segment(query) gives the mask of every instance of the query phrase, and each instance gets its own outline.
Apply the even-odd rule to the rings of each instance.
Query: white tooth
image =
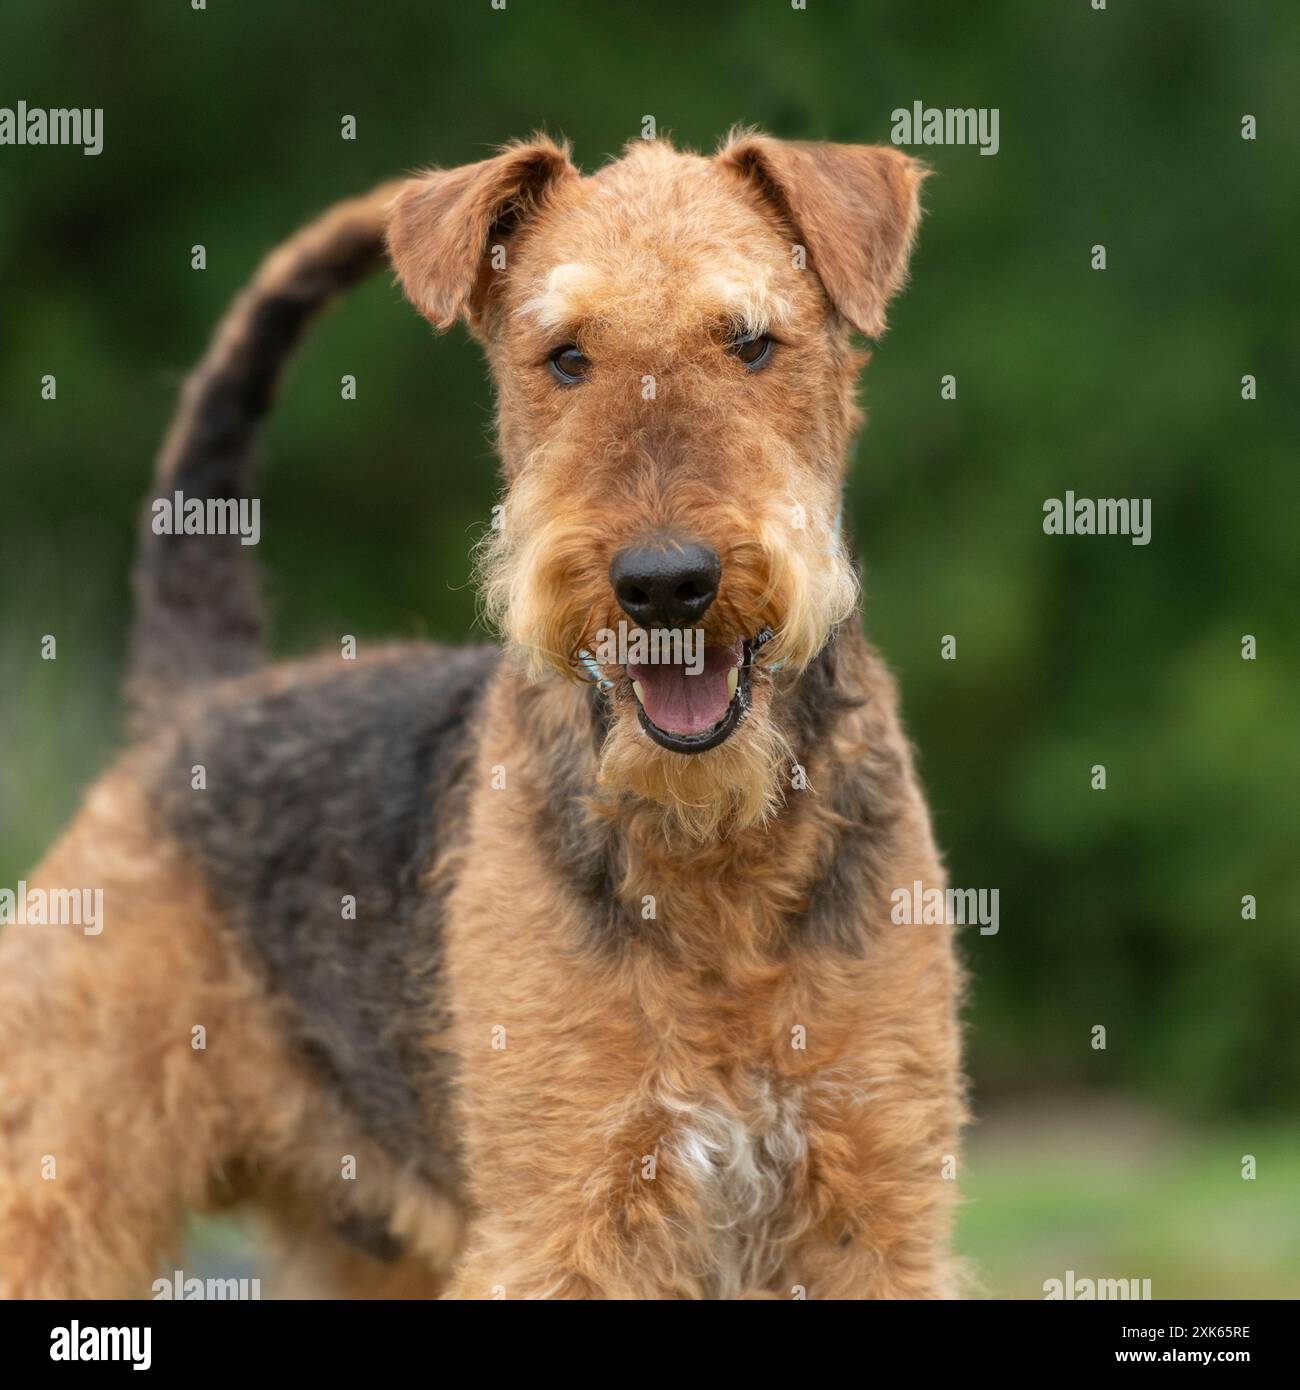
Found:
[[[734,697],[738,686],[739,671],[739,667],[732,667],[728,673],[728,693],[729,699]]]
[[[640,681],[632,681],[632,689],[639,703],[644,704],[644,693]]]

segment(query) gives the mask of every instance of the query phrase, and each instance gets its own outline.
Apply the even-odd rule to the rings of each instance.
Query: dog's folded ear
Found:
[[[544,205],[557,186],[579,176],[565,148],[542,136],[506,147],[501,154],[475,164],[444,170],[431,170],[410,180],[399,192],[390,209],[387,238],[390,257],[405,292],[417,309],[439,329],[449,328],[464,314],[473,324],[479,320],[490,293],[490,276],[501,267],[493,251]]]
[[[906,280],[907,265],[920,215],[919,190],[927,171],[919,162],[892,147],[785,141],[765,136],[741,134],[724,147],[718,155],[719,163],[750,180],[806,248],[809,267],[815,271],[837,311],[858,331],[874,339],[885,331],[885,306]]]

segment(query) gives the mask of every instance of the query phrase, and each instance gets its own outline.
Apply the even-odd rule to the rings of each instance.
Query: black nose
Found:
[[[610,578],[617,600],[624,611],[642,627],[682,627],[699,621],[716,598],[722,566],[713,548],[698,543],[665,541],[662,545],[626,548],[615,556],[610,568]]]

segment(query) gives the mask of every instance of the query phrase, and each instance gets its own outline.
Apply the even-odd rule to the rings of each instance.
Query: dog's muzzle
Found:
[[[680,663],[647,665],[629,664],[627,670],[637,702],[640,726],[656,744],[671,751],[688,755],[704,752],[725,742],[741,724],[751,705],[753,654],[772,634],[767,630],[754,639],[739,639],[727,647],[705,647],[702,668],[696,673]]]

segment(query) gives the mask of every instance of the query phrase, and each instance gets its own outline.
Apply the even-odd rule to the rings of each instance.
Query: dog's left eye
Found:
[[[571,385],[580,382],[590,371],[591,363],[574,345],[569,344],[560,347],[550,354],[548,361],[552,373],[562,384]]]
[[[754,333],[735,339],[728,345],[728,352],[739,359],[750,370],[756,370],[763,366],[770,358],[773,346],[773,339],[766,333]]]

